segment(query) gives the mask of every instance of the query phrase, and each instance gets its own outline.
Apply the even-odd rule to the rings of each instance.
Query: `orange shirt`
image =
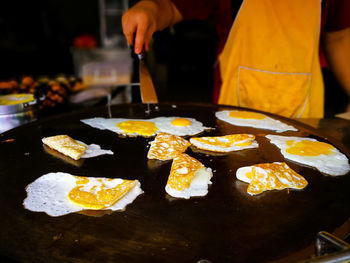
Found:
[[[212,16],[215,22],[217,34],[218,34],[217,55],[219,55],[222,51],[236,15],[243,0],[190,0],[192,1],[184,0],[172,0],[184,18],[184,20],[203,20]],[[350,10],[350,1],[344,0],[323,0],[322,6],[321,31],[321,37],[323,32],[335,31],[350,27],[350,17],[348,14],[348,10]],[[218,63],[216,63],[214,72],[215,72],[213,96],[213,102],[217,104],[221,83],[220,71]],[[327,65],[321,47],[320,50],[320,58],[321,66],[325,67]],[[231,13],[227,11],[231,9]]]

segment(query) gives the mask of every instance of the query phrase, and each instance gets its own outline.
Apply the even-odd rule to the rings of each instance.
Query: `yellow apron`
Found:
[[[290,117],[313,117],[318,118],[323,117],[324,91],[318,53],[321,13],[321,0],[244,0],[234,22],[223,51],[219,57],[222,82],[219,99],[219,103],[251,108]]]

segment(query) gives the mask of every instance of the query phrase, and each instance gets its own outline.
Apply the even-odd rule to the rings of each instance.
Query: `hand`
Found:
[[[125,13],[122,17],[122,22],[123,32],[126,37],[127,41],[129,45],[134,46],[134,51],[137,55],[142,52],[143,48],[147,51],[149,50],[149,43],[151,39],[153,34],[157,29],[157,10],[158,6],[151,1],[140,1],[134,6]],[[134,34],[136,35],[134,44]]]

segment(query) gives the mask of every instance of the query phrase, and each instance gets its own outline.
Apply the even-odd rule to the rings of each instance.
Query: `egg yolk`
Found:
[[[237,143],[236,146],[243,147],[249,146],[252,145],[252,141],[244,141],[246,142]]]
[[[170,173],[167,184],[168,185],[172,188],[179,191],[189,187],[194,177],[194,173],[199,169],[205,166],[199,162],[199,161],[191,157],[186,154],[178,154],[173,160]]]
[[[226,148],[230,147],[234,145],[241,147],[247,146],[251,145],[253,141],[255,138],[255,136],[246,134],[235,134],[231,135],[222,136],[214,137],[205,137],[193,138],[196,140],[200,142],[204,143],[208,145],[219,146]]]
[[[274,190],[272,189],[281,190],[287,188],[293,188],[300,189],[304,188],[308,184],[304,177],[303,177],[291,169],[284,163],[268,163],[264,164],[253,165],[251,172],[246,175],[251,181],[248,187],[247,192],[253,195],[259,194],[267,190]]]
[[[148,159],[152,159],[167,160],[172,159],[179,153],[185,152],[188,147],[190,144],[189,142],[181,137],[161,132],[157,135],[155,139],[152,143],[147,155]]]
[[[266,118],[266,116],[265,115],[253,112],[245,111],[230,111],[229,114],[229,116],[233,118],[248,119],[255,119],[260,120]]]
[[[151,136],[155,134],[158,129],[154,123],[145,121],[138,121],[131,120],[123,122],[117,124],[118,129],[119,128],[126,133],[130,134],[134,133],[138,134],[142,136]]]
[[[171,123],[173,126],[189,126],[191,125],[191,121],[185,118],[179,118],[172,120]]]
[[[306,156],[317,156],[322,154],[327,155],[331,153],[331,152],[334,148],[333,146],[327,143],[315,141],[303,140],[299,142],[296,142],[292,140],[288,140],[287,142],[286,140],[286,145],[289,146],[286,150],[287,153],[295,155]]]
[[[72,138],[66,135],[58,135],[56,136],[48,137],[43,139],[43,142],[51,148],[64,154],[74,159],[74,160],[78,160],[85,152],[87,148],[86,146],[79,143]]]
[[[111,206],[126,195],[136,184],[135,181],[129,180],[123,180],[123,182],[113,187],[109,187],[100,179],[94,182],[89,185],[90,180],[86,177],[77,177],[76,187],[71,190],[68,194],[68,199],[73,203],[78,206],[83,208],[97,210],[107,208]],[[107,180],[112,182],[112,179]]]

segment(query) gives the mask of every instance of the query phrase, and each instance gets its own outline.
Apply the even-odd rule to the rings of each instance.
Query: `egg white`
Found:
[[[280,149],[283,156],[287,159],[303,164],[313,167],[324,173],[335,176],[344,175],[350,171],[350,167],[348,162],[348,158],[337,149],[336,148],[332,149],[330,154],[326,155],[325,154],[321,154],[317,156],[304,156],[293,154],[288,153],[286,151],[289,146],[286,145],[286,141],[291,140],[299,142],[303,140],[316,141],[317,139],[300,137],[286,136],[270,135],[266,135],[266,139],[267,137],[273,145],[274,144]]]
[[[281,122],[281,121],[271,118],[263,114],[266,117],[263,119],[254,119],[234,118],[232,117],[228,114],[232,111],[230,110],[226,110],[222,111],[215,112],[215,116],[219,119],[223,121],[227,122],[233,125],[241,126],[250,127],[261,129],[273,130],[277,132],[293,131],[297,131],[298,130],[294,127]]]
[[[186,150],[190,144],[190,142],[183,138],[179,136],[166,133],[158,133],[154,140],[149,143],[150,145],[149,152],[148,150],[147,157],[148,159],[169,160],[174,158],[175,157],[177,153],[181,153],[186,151]]]
[[[136,119],[116,118],[89,118],[91,119],[86,119],[80,120],[84,123],[98,129],[105,130],[109,130],[116,133],[123,135],[132,136],[142,136],[136,133],[127,133],[118,127],[117,124],[127,121],[142,121],[154,123],[155,122],[151,119]],[[156,134],[156,131],[153,135],[149,135],[152,136]]]
[[[175,135],[182,136],[189,136],[198,134],[210,128],[206,127],[200,122],[193,118],[185,117],[159,117],[153,119],[160,132],[163,132]],[[191,124],[187,126],[178,126],[172,125],[172,121],[179,118],[181,119],[185,119],[190,120]]]
[[[262,184],[266,186],[267,182],[271,188],[282,190],[281,188],[277,187],[277,182],[283,183],[283,189],[287,188],[298,189],[302,189],[306,187],[307,181],[302,176],[296,173],[293,175],[294,171],[285,163],[275,162],[271,164],[279,165],[276,167],[281,168],[282,175],[278,172],[274,173],[271,169],[269,172],[269,168],[266,169],[257,165],[241,167],[236,171],[236,175],[237,179],[250,184],[252,180],[252,178],[247,177],[248,173],[251,177],[253,168],[253,167],[258,171],[260,175],[258,181]],[[250,192],[248,187],[247,193],[251,195],[259,194],[255,192],[260,188],[256,188],[252,185],[254,193]],[[271,171],[276,178],[276,181],[268,180],[270,174],[272,176]],[[265,192],[263,191],[269,190],[265,188],[262,192],[258,191],[260,193]]]
[[[213,175],[211,168],[207,168],[203,167],[194,172],[194,176],[188,188],[186,188],[180,191],[172,188],[168,185],[166,185],[165,190],[169,195],[177,198],[181,198],[188,199],[191,197],[205,196],[208,192],[208,184],[212,184],[211,179]]]
[[[37,179],[26,187],[27,196],[23,202],[24,207],[30,211],[39,212],[44,212],[49,215],[55,217],[84,210],[86,209],[75,205],[68,200],[68,194],[76,185],[76,178],[70,174],[58,172],[56,173],[49,173],[42,176]],[[139,181],[136,180],[136,186],[131,189],[128,193],[113,205],[103,210],[121,210],[125,208],[125,206],[133,202],[137,196],[143,193]],[[117,185],[123,181],[122,179],[116,179],[111,182]],[[96,178],[90,177],[90,179],[102,179],[100,178]]]
[[[108,155],[112,155],[114,154],[113,151],[109,150],[100,149],[102,148],[100,146],[96,144],[92,144],[88,145],[80,141],[76,140],[77,142],[82,144],[86,146],[87,147],[84,154],[79,158],[89,158],[96,157],[98,156],[107,154]]]
[[[251,182],[251,178],[249,178],[248,179],[247,174],[251,173],[254,166],[255,165],[250,166],[240,167],[241,168],[237,169],[236,174],[237,179],[238,179],[244,182],[249,183]],[[267,175],[267,172],[263,169],[260,167],[255,166],[256,170],[257,169],[262,173]],[[289,184],[289,182],[285,180],[283,180],[283,178],[278,177],[278,178],[281,182],[285,184]],[[285,164],[284,166],[286,169],[291,168]],[[274,164],[281,164],[281,162],[274,162]]]
[[[251,140],[251,139],[242,140],[240,141],[234,142],[228,147],[223,147],[222,145],[218,144],[216,145],[203,142],[198,140],[195,137],[190,139],[191,144],[200,149],[205,150],[217,152],[229,152],[241,150],[246,149],[255,148],[259,147],[259,146],[256,140],[252,140],[252,143],[249,145],[243,146],[237,145]],[[228,140],[222,136],[214,137],[215,138],[219,138],[219,140],[223,142],[227,142]],[[210,141],[210,137],[203,137]]]
[[[78,143],[86,147],[85,151],[81,156],[77,156],[75,159],[73,155],[73,157],[68,155],[62,148],[56,145],[52,145],[46,141],[49,139],[49,140],[53,137],[46,137],[42,139],[42,141],[45,146],[53,149],[61,154],[73,159],[78,160],[82,158],[90,158],[98,156],[107,154],[111,155],[115,154],[110,150],[106,150],[102,149],[101,148],[100,146],[96,144],[92,144],[88,145],[81,141],[77,140],[74,140]],[[52,136],[55,137],[57,136]]]
[[[246,175],[250,173],[252,169],[252,166],[244,166],[246,167],[241,167],[237,169],[236,174],[237,179],[239,179],[239,180],[244,182],[249,183],[251,182],[251,178],[248,178]]]
[[[80,120],[84,123],[98,129],[104,130],[106,129],[115,132],[119,134],[131,136],[141,136],[136,133],[127,133],[120,129],[116,124],[127,121],[142,121],[151,122],[155,124],[158,129],[154,134],[150,135],[151,136],[155,135],[160,132],[163,132],[175,135],[182,136],[187,136],[199,134],[205,130],[210,128],[206,127],[200,122],[193,118],[183,117],[159,117],[151,119],[136,119],[114,118],[93,118]],[[182,118],[189,120],[191,124],[187,126],[176,126],[171,124],[172,120]]]

